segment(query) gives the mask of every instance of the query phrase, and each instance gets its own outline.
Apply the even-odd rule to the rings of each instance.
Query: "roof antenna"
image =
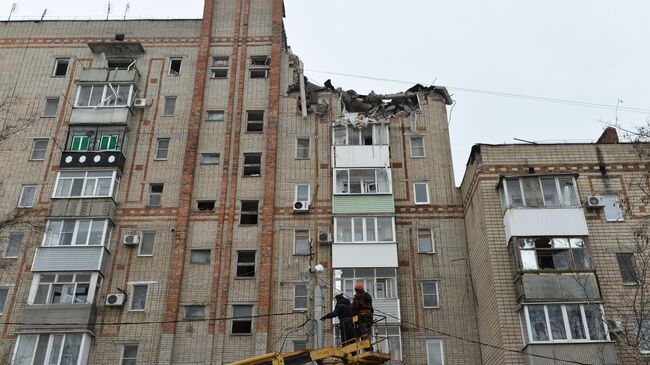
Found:
[[[43,20],[47,12],[47,8],[46,10],[45,8],[40,19],[40,21],[44,21]]]
[[[111,5],[109,0],[107,6],[107,11],[106,20],[109,20],[110,10],[111,12]]]
[[[17,8],[17,3],[13,3],[10,11],[9,16],[7,20],[8,21],[10,21],[13,13],[14,13]]]
[[[123,20],[126,20],[127,14],[130,8],[130,3],[127,3],[125,7],[125,10]]]

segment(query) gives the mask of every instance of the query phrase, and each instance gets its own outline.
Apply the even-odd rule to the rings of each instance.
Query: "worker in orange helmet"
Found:
[[[372,299],[369,293],[364,290],[364,286],[361,282],[357,282],[354,287],[355,295],[353,299],[352,308],[353,316],[358,316],[358,324],[357,322],[359,338],[371,340],[374,309],[372,305]],[[365,350],[372,351],[372,346]]]

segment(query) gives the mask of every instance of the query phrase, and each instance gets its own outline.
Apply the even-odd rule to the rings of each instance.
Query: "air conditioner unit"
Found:
[[[140,237],[137,235],[126,235],[125,237],[124,235],[123,244],[126,245],[138,245],[140,241]]]
[[[295,201],[293,205],[293,209],[294,213],[299,212],[305,212],[309,210],[309,202],[307,201]]]
[[[586,203],[588,207],[593,208],[604,207],[605,205],[604,198],[601,196],[594,195],[588,197]]]
[[[624,327],[621,319],[612,319],[607,321],[609,333],[623,333],[624,331]]]
[[[147,99],[145,98],[135,98],[134,101],[133,106],[137,108],[143,108],[147,106]]]
[[[123,306],[126,298],[125,294],[121,293],[112,293],[107,295],[106,300],[106,306]]]
[[[318,233],[318,242],[321,243],[331,243],[332,241],[332,237],[330,233],[328,232],[323,232],[325,231]]]

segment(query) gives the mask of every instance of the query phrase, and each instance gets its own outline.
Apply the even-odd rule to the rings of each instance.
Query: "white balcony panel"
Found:
[[[65,272],[88,271],[98,271],[103,275],[107,275],[108,263],[110,258],[110,254],[107,249],[102,246],[41,246],[37,248],[32,265],[32,272]]]
[[[506,210],[504,216],[504,221],[506,237],[506,243],[514,236],[524,237],[537,236],[585,236],[589,234],[584,212],[582,208],[513,208]]]
[[[334,146],[332,156],[333,161],[332,163],[334,168],[357,167],[389,167],[390,162],[389,155],[389,147],[384,145],[354,145],[350,146]]]
[[[331,267],[338,268],[358,268],[367,267],[371,268],[378,267],[398,267],[397,246],[395,243],[380,244],[349,244],[332,244],[332,250],[333,262]]]
[[[375,320],[381,321],[382,324],[385,316],[385,323],[399,323],[401,318],[400,311],[400,300],[396,298],[373,298],[372,304],[373,304]],[[334,323],[339,323],[338,317],[334,317]],[[334,308],[337,302],[332,302],[332,308]]]

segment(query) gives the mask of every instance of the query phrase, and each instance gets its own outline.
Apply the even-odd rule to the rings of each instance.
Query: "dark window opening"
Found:
[[[255,277],[255,261],[256,251],[239,251],[237,257],[237,262],[236,277]]]
[[[231,332],[234,334],[252,334],[252,313],[253,305],[233,305],[233,316]]]
[[[270,57],[266,56],[251,56],[251,65],[254,66],[269,66],[270,64]]]
[[[261,159],[262,153],[244,153],[244,167],[243,176],[261,176]]]
[[[151,183],[150,186],[149,202],[148,203],[149,206],[160,206],[161,202],[164,184],[160,183]]]
[[[107,62],[107,68],[112,69],[118,69],[123,70],[132,69],[135,65],[135,59],[131,58],[117,58],[115,59],[108,59]]]
[[[172,75],[176,75],[180,74],[181,70],[182,62],[182,58],[172,58],[170,61],[170,67],[169,74]]]
[[[213,200],[205,200],[203,201],[198,201],[197,204],[197,209],[200,211],[214,211],[215,207],[215,201]]]
[[[67,58],[64,58],[60,59],[56,59],[55,64],[54,73],[53,71],[53,76],[65,76],[67,73],[68,68],[69,64],[69,59]]]
[[[266,69],[251,69],[250,72],[250,78],[253,79],[264,78],[268,78],[268,72],[270,72]]]
[[[218,69],[212,69],[211,72],[211,78],[216,79],[226,79],[228,76],[228,69],[226,68],[220,68]]]
[[[241,201],[240,224],[245,225],[256,225],[258,222],[258,209],[259,201]]]
[[[591,263],[584,239],[578,238],[541,237],[539,238],[523,238],[517,240],[518,244],[520,264],[520,269],[525,271],[532,270],[578,271],[591,269]]]
[[[264,123],[264,111],[247,111],[247,121],[246,132],[262,132]]]
[[[634,285],[639,283],[634,255],[633,253],[617,253],[616,256],[622,280],[625,285]]]

